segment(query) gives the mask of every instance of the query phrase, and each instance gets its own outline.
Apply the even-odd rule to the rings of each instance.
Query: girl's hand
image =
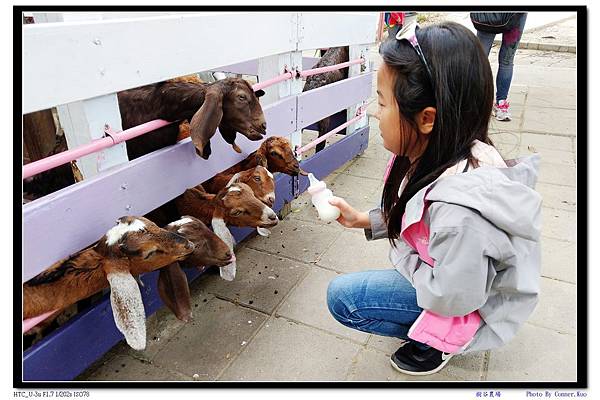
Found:
[[[370,228],[370,224],[369,217],[367,212],[362,212],[358,211],[352,207],[342,198],[333,196],[328,203],[336,207],[340,210],[340,215],[336,220],[342,225],[349,228]]]

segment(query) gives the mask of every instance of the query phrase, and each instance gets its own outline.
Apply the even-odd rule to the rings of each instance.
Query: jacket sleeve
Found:
[[[503,258],[494,241],[503,240],[509,241],[506,234],[471,210],[465,207],[449,204],[430,208],[431,215],[430,238],[428,248],[429,254],[434,260],[434,268],[424,264],[413,273],[413,284],[417,293],[417,303],[422,308],[444,316],[463,316],[482,307],[487,300],[493,279],[497,275],[491,260]]]
[[[374,208],[369,211],[370,228],[364,229],[365,235],[368,241],[386,238],[388,237],[387,232],[387,226],[384,220],[383,215],[383,211],[379,208]]]

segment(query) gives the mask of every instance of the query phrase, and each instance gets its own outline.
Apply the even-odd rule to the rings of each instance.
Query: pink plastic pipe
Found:
[[[363,112],[353,118],[345,123],[341,125],[329,132],[318,138],[314,140],[302,147],[296,150],[296,154],[299,155],[308,150],[314,147],[318,144],[326,140],[331,136],[336,133],[355,122],[362,118],[366,114]]]
[[[23,179],[27,178],[85,156],[102,150],[124,141],[144,134],[172,123],[164,120],[154,120],[149,122],[145,123],[118,133],[112,133],[110,136],[95,140],[90,143],[71,150],[68,150],[28,164],[23,167]]]
[[[361,64],[365,62],[365,59],[361,58],[347,62],[319,68],[304,70],[299,73],[300,77],[306,77],[317,74],[327,72],[344,68],[353,65],[357,64]]]
[[[269,80],[268,80],[252,85],[253,90],[256,91],[286,80],[291,79],[295,76],[293,71],[291,72],[287,72]]]

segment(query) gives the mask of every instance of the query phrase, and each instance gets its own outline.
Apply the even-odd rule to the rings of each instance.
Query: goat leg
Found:
[[[318,126],[318,136],[319,138],[326,134],[329,128],[330,123],[330,119],[331,118],[327,117],[319,121]],[[316,152],[318,152],[324,149],[326,144],[326,140],[316,145],[315,153]]]
[[[175,262],[159,270],[158,285],[158,292],[165,305],[173,312],[178,319],[187,322],[192,318],[191,299],[188,282],[186,275],[178,263]]]

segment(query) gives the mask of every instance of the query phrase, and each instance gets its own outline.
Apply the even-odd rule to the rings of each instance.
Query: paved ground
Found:
[[[277,227],[270,238],[254,237],[237,247],[238,275],[233,283],[224,281],[214,274],[204,275],[192,284],[194,322],[184,325],[163,308],[148,320],[148,345],[145,351],[137,352],[120,343],[79,378],[90,380],[222,380],[239,381],[262,380],[383,380],[576,381],[576,295],[577,287],[576,254],[576,188],[577,142],[575,118],[576,54],[518,50],[513,85],[509,96],[514,116],[511,122],[491,121],[492,139],[506,158],[537,151],[543,155],[537,190],[543,195],[542,264],[542,294],[537,309],[513,341],[502,349],[456,357],[439,374],[421,378],[396,373],[389,364],[389,355],[398,347],[398,340],[370,335],[346,328],[336,322],[328,313],[325,300],[327,284],[335,275],[367,269],[388,268],[387,241],[365,242],[362,231],[345,229],[335,223],[323,224],[319,222],[306,194],[292,202],[292,211]],[[326,180],[336,195],[344,197],[358,208],[366,209],[378,202],[382,187],[382,175],[389,155],[383,148],[376,121],[371,117],[371,137],[366,152],[335,171]],[[371,55],[377,67],[377,52],[373,50]],[[493,69],[497,68],[493,53],[490,57]]]

